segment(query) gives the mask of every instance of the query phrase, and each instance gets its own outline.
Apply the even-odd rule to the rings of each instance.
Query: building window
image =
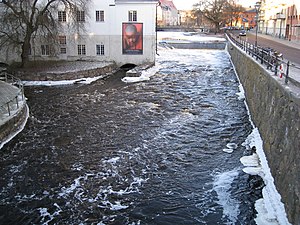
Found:
[[[66,45],[66,36],[59,36],[59,44],[62,45]]]
[[[58,21],[61,22],[66,22],[66,11],[58,11]]]
[[[78,55],[86,55],[86,46],[84,45],[78,45]]]
[[[85,11],[77,11],[77,22],[85,22]]]
[[[131,21],[137,21],[137,11],[129,11],[128,14],[128,20]]]
[[[42,55],[50,55],[50,46],[48,45],[41,45],[41,51]]]
[[[96,55],[104,55],[105,53],[104,48],[104,44],[98,44],[100,45],[96,45]]]
[[[104,20],[104,11],[102,10],[99,11],[98,9],[96,12],[96,22],[103,22]]]
[[[67,51],[66,47],[62,47],[61,49],[60,47],[60,54],[66,54],[67,52]]]

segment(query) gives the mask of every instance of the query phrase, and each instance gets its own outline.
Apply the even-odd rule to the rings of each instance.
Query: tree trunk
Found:
[[[220,29],[220,27],[219,22],[215,22],[215,34],[219,33]]]
[[[29,61],[30,46],[31,36],[32,36],[32,32],[28,31],[27,30],[26,35],[24,39],[24,43],[23,41],[22,47],[21,60],[22,60],[21,65],[22,68],[26,66]]]

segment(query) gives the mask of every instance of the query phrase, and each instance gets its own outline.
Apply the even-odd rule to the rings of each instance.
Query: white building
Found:
[[[105,61],[112,61],[121,66],[128,63],[137,65],[145,63],[151,63],[155,61],[156,31],[156,10],[157,0],[93,0],[91,5],[87,11],[77,11],[77,21],[84,24],[85,30],[81,31],[72,29],[68,29],[68,13],[57,8],[57,19],[59,23],[65,23],[58,37],[59,45],[54,47],[46,41],[41,42],[39,38],[35,38],[31,44],[31,60],[82,60]],[[136,40],[138,43],[131,49],[125,46],[125,30],[128,25],[133,26],[137,29]],[[0,61],[9,63],[13,61],[20,61],[20,57],[17,52],[16,57],[12,57],[5,54],[0,54]]]
[[[266,34],[271,35],[278,38],[292,40],[296,41],[300,41],[300,1],[292,0],[262,0],[260,9],[259,14],[259,32]]]
[[[180,25],[179,17],[179,13],[177,9],[172,0],[159,0],[159,5],[157,13],[157,21],[159,26],[163,27],[176,26]]]

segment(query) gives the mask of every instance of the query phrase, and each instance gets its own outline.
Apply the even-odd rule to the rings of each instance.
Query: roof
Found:
[[[159,0],[160,4],[161,7],[164,8],[173,9],[177,10],[177,9],[172,0]]]
[[[151,3],[158,2],[158,0],[115,0],[115,3],[141,3],[139,2],[146,3]]]
[[[248,8],[250,9],[246,9],[245,12],[248,13],[256,13],[256,9],[254,8]]]

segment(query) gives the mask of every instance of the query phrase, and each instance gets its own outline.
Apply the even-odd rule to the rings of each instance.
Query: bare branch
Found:
[[[74,28],[77,32],[84,31],[85,23],[78,23],[76,19],[76,14],[78,10],[85,10],[88,16],[87,10],[90,0],[17,0],[3,0],[2,2],[0,14],[0,47],[4,43],[14,46],[19,45],[22,50],[22,61],[28,60],[28,53],[30,49],[30,44],[33,37],[46,38],[50,37],[55,41],[60,28],[60,24],[57,20],[57,10],[60,6],[64,6],[66,11],[68,12],[69,22],[70,28]]]

